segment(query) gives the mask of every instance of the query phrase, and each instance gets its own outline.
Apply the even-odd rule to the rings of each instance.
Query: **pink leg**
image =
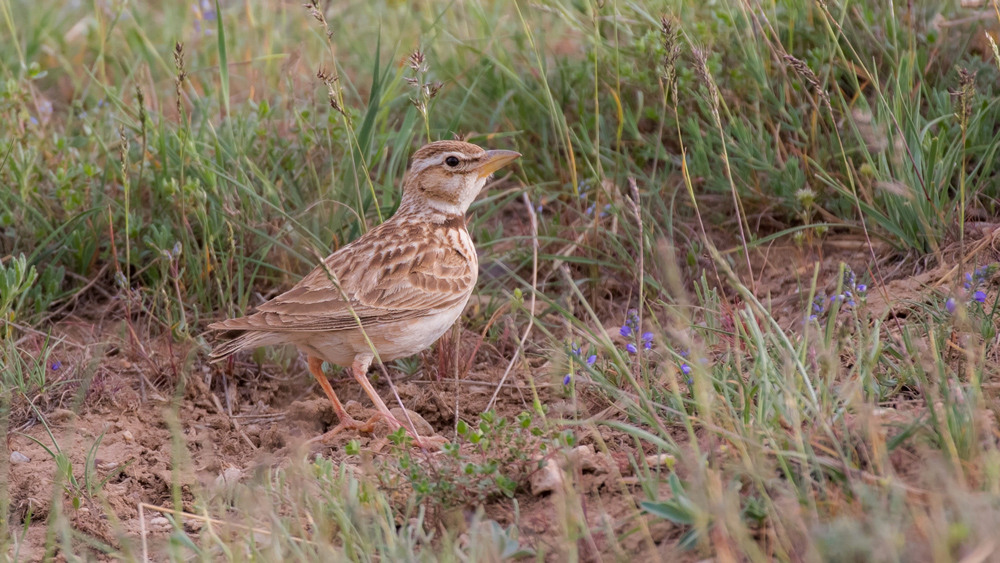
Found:
[[[363,423],[354,419],[347,413],[322,370],[322,359],[309,355],[308,360],[309,369],[329,399],[338,418],[339,424],[328,432],[309,441],[318,441],[332,436],[343,430],[354,430],[369,433],[373,430],[375,422],[382,416],[381,414],[374,416],[367,421]]]
[[[363,388],[375,405],[381,416],[383,416],[389,425],[391,430],[395,431],[403,425],[392,414],[372,385],[367,376],[367,371],[373,358],[371,355],[361,355],[356,357],[352,366],[352,372],[355,378]],[[415,429],[407,428],[407,430],[415,440],[416,444],[422,448],[429,449],[440,449],[441,445],[447,442],[443,437],[438,436],[422,437],[416,434]]]

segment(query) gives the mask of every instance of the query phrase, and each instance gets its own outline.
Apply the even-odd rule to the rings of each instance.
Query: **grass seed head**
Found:
[[[679,28],[677,20],[672,16],[663,15],[660,20],[661,26],[661,32],[663,36],[663,44],[664,54],[661,60],[661,74],[667,90],[676,101],[676,63],[680,55],[680,46],[678,40],[678,30]]]
[[[976,89],[975,84],[976,76],[976,72],[963,67],[958,68],[959,82],[959,89],[953,93],[957,98],[957,114],[964,128],[967,124],[972,114],[972,105],[976,95]]]

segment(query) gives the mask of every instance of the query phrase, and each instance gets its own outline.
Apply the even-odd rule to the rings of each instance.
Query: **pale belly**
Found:
[[[367,336],[378,352],[379,359],[385,362],[414,355],[430,346],[452,327],[464,309],[467,299],[458,306],[416,319],[384,324],[366,330]],[[360,330],[353,330],[311,334],[294,344],[304,353],[319,357],[328,362],[342,366],[350,366],[358,355],[371,355],[371,348]]]

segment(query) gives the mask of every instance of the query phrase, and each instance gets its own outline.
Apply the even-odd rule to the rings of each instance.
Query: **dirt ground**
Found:
[[[53,328],[52,337],[59,341],[50,357],[52,389],[34,406],[45,415],[56,443],[71,462],[77,480],[96,441],[101,440],[95,454],[96,481],[109,477],[103,488],[104,507],[85,499],[76,508],[70,495],[54,495],[57,465],[45,447],[53,448],[53,439],[26,404],[14,405],[4,456],[11,459],[9,484],[14,526],[31,519],[19,551],[22,560],[38,560],[45,549],[45,520],[56,501],[77,529],[113,547],[134,541],[142,534],[162,540],[172,529],[163,517],[148,509],[140,519],[139,505],[170,506],[175,484],[188,510],[195,490],[210,490],[263,467],[281,465],[305,451],[344,463],[357,463],[343,453],[346,442],[355,438],[376,456],[387,451],[384,424],[369,436],[348,432],[319,443],[305,443],[336,425],[334,413],[300,358],[292,357],[286,370],[272,364],[258,365],[248,360],[218,365],[205,365],[202,344],[176,344],[167,335],[137,344],[121,315],[95,309],[63,319]],[[922,267],[891,256],[887,245],[877,244],[875,252],[885,259],[876,270],[865,238],[841,235],[808,252],[793,246],[767,246],[753,256],[758,292],[783,326],[792,326],[801,316],[816,263],[820,285],[832,290],[840,262],[847,262],[861,277],[881,272],[894,304],[944,286],[956,270],[951,266]],[[633,440],[605,428],[601,434],[617,467],[578,474],[590,529],[606,528],[618,538],[600,534],[584,550],[637,553],[650,540],[627,522],[640,496],[633,491],[629,455],[635,455]],[[454,437],[456,383],[442,366],[451,366],[454,347],[447,338],[437,347],[422,354],[420,370],[410,378],[394,369],[393,381],[400,400],[441,436]],[[516,344],[516,335],[492,345],[483,344],[458,387],[459,417],[474,424],[495,390]],[[538,547],[549,542],[560,519],[551,495],[533,495],[526,491],[518,496],[522,540]],[[561,391],[561,376],[538,354],[531,355],[532,371],[542,400],[558,414],[572,411]],[[497,411],[509,418],[529,409],[531,398],[523,373],[516,369],[498,395]],[[357,419],[373,411],[367,397],[346,373],[330,374],[335,389]],[[664,547],[681,532],[666,521],[650,521],[649,538]],[[487,506],[487,515],[504,525],[515,521],[510,503],[498,501]],[[983,260],[995,259],[996,229],[988,229],[977,244]],[[374,369],[370,375],[389,407],[398,406],[388,383]],[[594,415],[609,406],[595,396],[576,406],[582,416]],[[468,358],[478,343],[479,334],[465,331],[459,358]],[[46,335],[37,334],[21,344],[41,350]],[[871,305],[878,308],[882,294],[872,283]],[[174,424],[184,439],[179,445],[172,440]],[[184,471],[171,472],[178,454]],[[174,420],[171,407],[176,402],[179,419]],[[592,438],[584,437],[581,444],[595,444]],[[548,550],[558,555],[560,547],[551,545]],[[80,381],[90,381],[84,394]],[[607,319],[608,327],[622,319]]]

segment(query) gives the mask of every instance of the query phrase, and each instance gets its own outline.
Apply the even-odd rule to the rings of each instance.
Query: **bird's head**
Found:
[[[463,215],[478,195],[494,172],[522,155],[516,152],[505,150],[485,150],[476,145],[459,141],[437,141],[426,145],[415,152],[411,160],[411,166],[404,183],[402,204],[422,208],[426,208],[449,216]]]

